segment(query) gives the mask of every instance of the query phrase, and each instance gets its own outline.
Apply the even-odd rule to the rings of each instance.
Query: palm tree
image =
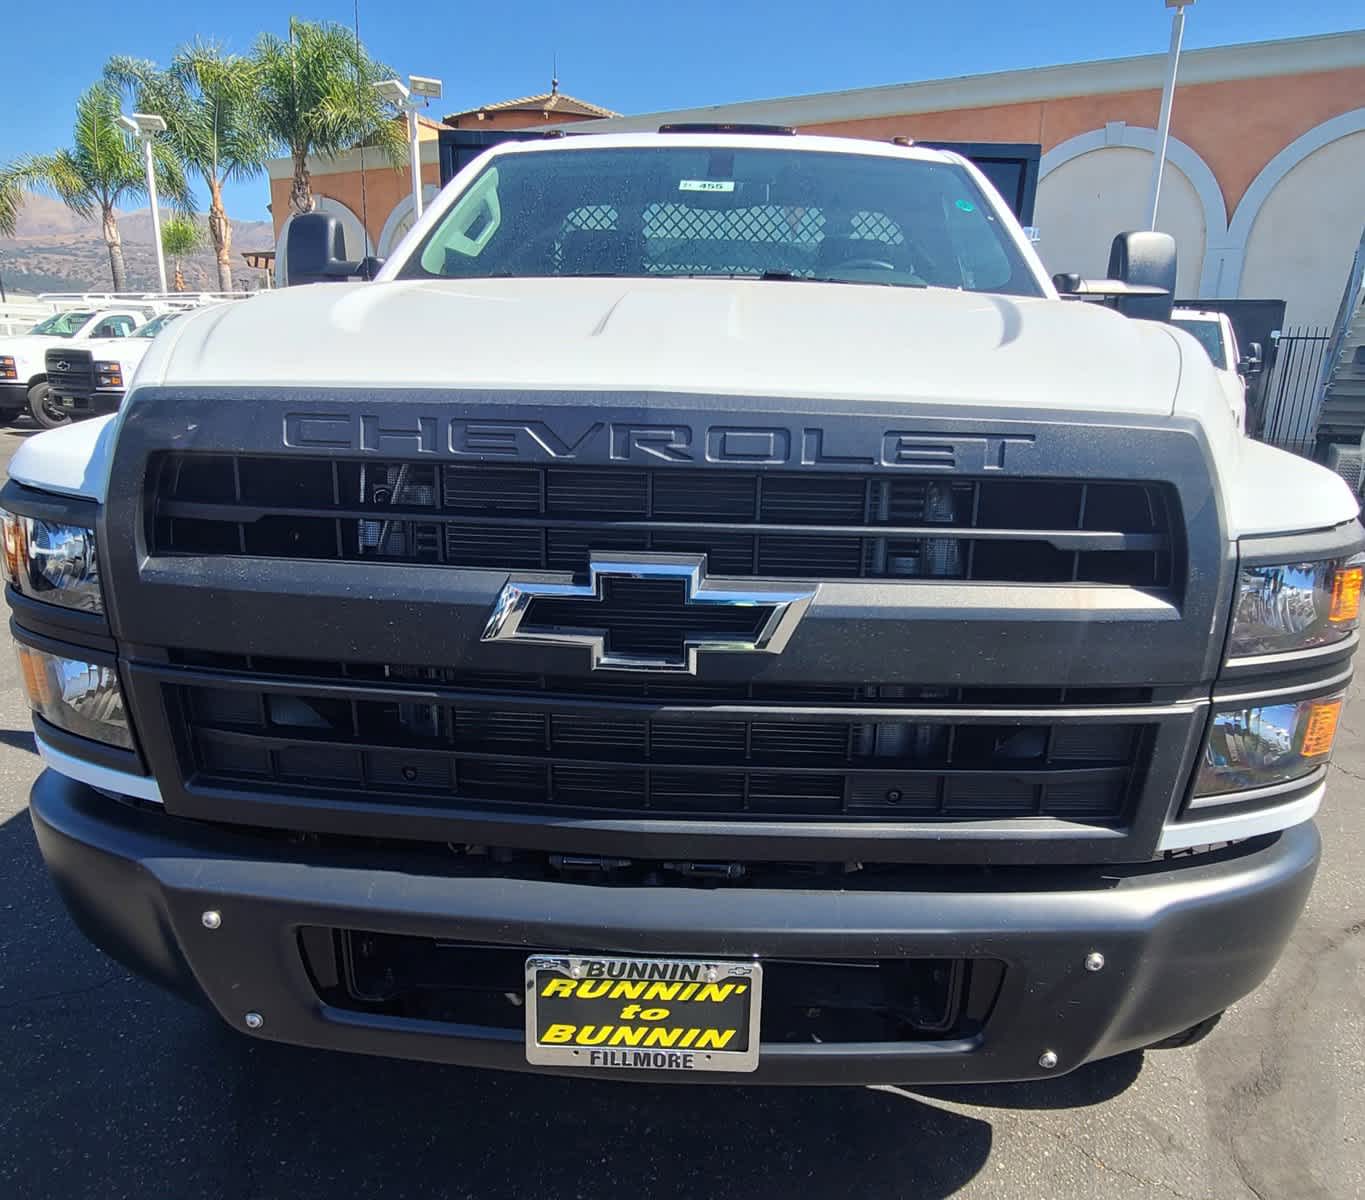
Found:
[[[18,217],[23,205],[23,191],[17,180],[7,173],[0,173],[0,236],[11,237],[16,236]]]
[[[260,71],[260,120],[267,137],[290,154],[294,167],[289,206],[293,215],[312,212],[314,204],[307,161],[309,155],[333,156],[360,144],[376,146],[395,166],[402,162],[406,141],[404,131],[392,120],[372,83],[392,76],[392,70],[374,61],[347,28],[329,22],[313,23],[291,18],[288,40],[264,33],[256,43],[254,57]]]
[[[78,98],[72,146],[49,154],[24,156],[0,171],[11,187],[37,188],[55,194],[71,211],[86,219],[98,212],[109,257],[114,291],[126,288],[126,274],[116,212],[121,203],[147,197],[141,148],[115,123],[120,113],[119,95],[106,84],[96,84]],[[159,191],[181,209],[192,212],[193,199],[178,161],[163,140],[152,143]]]
[[[186,291],[186,287],[182,264],[182,259],[193,252],[201,243],[201,228],[191,217],[175,216],[162,225],[161,236],[163,251],[174,262],[174,289],[178,292]]]
[[[125,56],[111,58],[105,69],[106,80],[133,97],[140,109],[161,114],[169,124],[165,139],[187,170],[203,179],[209,195],[208,226],[217,261],[218,284],[221,291],[232,291],[231,228],[222,200],[223,185],[259,176],[271,147],[259,120],[258,65],[244,56],[225,54],[217,44],[196,42],[178,49],[166,71],[159,70],[154,63]]]

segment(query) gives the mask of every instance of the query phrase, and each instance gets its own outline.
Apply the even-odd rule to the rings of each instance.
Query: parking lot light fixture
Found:
[[[411,178],[415,221],[421,217],[423,208],[418,119],[417,110],[433,99],[439,99],[443,92],[441,79],[411,75],[406,86],[400,79],[378,80],[374,85],[381,98],[407,115]]]
[[[163,294],[168,291],[164,253],[161,240],[161,232],[152,145],[155,136],[167,129],[166,121],[158,114],[134,113],[118,117],[117,124],[138,139],[143,151],[147,193],[150,207],[160,288]]]

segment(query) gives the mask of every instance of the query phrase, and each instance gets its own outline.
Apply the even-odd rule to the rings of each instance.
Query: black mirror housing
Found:
[[[373,279],[383,261],[372,256],[356,261],[348,260],[344,232],[336,217],[317,212],[296,216],[289,224],[286,239],[286,269],[288,286],[331,281],[342,281],[358,276],[364,279]]]
[[[1249,377],[1262,374],[1264,363],[1262,347],[1259,342],[1250,342],[1238,365],[1239,374]]]
[[[315,212],[295,216],[290,222],[286,237],[286,257],[287,283],[291,286],[346,278],[351,264],[347,261],[344,231],[336,217]]]
[[[1172,311],[1176,286],[1177,264],[1177,250],[1175,240],[1171,235],[1154,231],[1135,231],[1118,234],[1112,243],[1107,277],[1140,287],[1159,290],[1150,294],[1122,297],[1116,306],[1128,316],[1168,322]]]

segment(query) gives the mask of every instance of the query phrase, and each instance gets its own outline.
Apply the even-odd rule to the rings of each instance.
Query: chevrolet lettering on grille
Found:
[[[656,555],[624,560],[593,558],[586,583],[541,582],[510,579],[500,591],[481,640],[586,647],[591,655],[590,669],[696,673],[701,651],[777,654],[783,650],[819,589],[748,583],[740,589],[707,580],[705,555]]]

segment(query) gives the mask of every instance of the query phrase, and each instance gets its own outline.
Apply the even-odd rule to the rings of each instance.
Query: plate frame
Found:
[[[704,1071],[715,1072],[752,1073],[759,1065],[762,1010],[762,965],[757,959],[749,960],[639,956],[625,954],[609,955],[553,954],[544,952],[528,955],[525,964],[525,1023],[524,1042],[527,1061],[533,1065],[569,1067],[581,1070],[654,1072],[671,1071],[689,1074]],[[569,974],[581,973],[585,964],[622,962],[651,964],[660,963],[702,966],[705,972],[716,971],[718,982],[737,975],[747,976],[750,982],[749,1023],[749,1046],[744,1052],[726,1051],[687,1051],[697,1059],[691,1068],[660,1066],[588,1065],[589,1049],[569,1046],[546,1046],[537,1044],[538,1009],[535,976],[537,969],[549,967],[567,969]],[[631,1050],[630,1046],[611,1049]]]

